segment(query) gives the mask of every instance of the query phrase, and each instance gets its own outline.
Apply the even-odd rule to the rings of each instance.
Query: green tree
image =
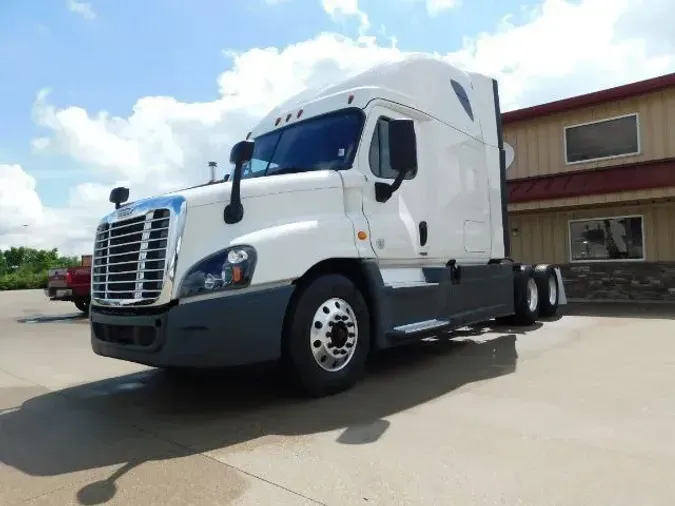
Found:
[[[79,265],[81,260],[77,257],[60,256],[57,249],[43,250],[24,247],[12,247],[4,251],[0,250],[0,290],[40,288],[45,287],[47,282],[47,274],[49,269]]]

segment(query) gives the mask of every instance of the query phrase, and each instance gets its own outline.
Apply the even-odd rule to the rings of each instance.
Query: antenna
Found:
[[[210,178],[209,183],[214,183],[216,179],[216,174],[217,162],[213,161],[208,162],[208,164],[210,171]]]

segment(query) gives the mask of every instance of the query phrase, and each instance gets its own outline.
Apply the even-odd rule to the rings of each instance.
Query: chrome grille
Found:
[[[92,295],[94,299],[112,301],[132,301],[140,303],[151,303],[158,299],[163,287],[166,265],[171,216],[169,209],[154,209],[140,216],[124,218],[114,222],[101,224],[97,230],[92,271]]]

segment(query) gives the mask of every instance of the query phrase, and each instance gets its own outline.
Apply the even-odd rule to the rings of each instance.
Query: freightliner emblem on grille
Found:
[[[133,211],[133,208],[129,207],[125,207],[127,208],[122,208],[117,211],[117,217],[119,218],[123,218],[130,215]]]

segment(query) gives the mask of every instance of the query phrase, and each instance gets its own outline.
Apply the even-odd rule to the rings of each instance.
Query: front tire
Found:
[[[370,348],[371,335],[369,310],[364,298],[352,281],[341,275],[331,274],[321,276],[300,287],[298,296],[290,307],[284,331],[284,362],[291,375],[304,393],[313,397],[322,397],[335,394],[352,387],[362,378]]]

